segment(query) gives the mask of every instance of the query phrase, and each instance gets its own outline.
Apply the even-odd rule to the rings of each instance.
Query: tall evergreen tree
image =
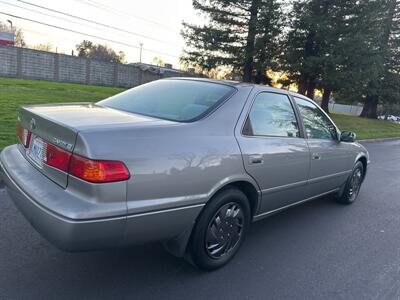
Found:
[[[184,22],[183,36],[187,46],[181,59],[185,62],[197,65],[205,69],[211,69],[222,66],[232,67],[234,71],[242,74],[245,82],[253,81],[255,67],[259,74],[258,81],[267,81],[262,78],[263,69],[268,69],[268,61],[272,61],[271,54],[275,48],[272,44],[275,40],[275,36],[270,36],[278,33],[279,7],[274,0],[193,0],[193,7],[205,17],[206,25],[195,25]]]
[[[400,70],[399,66],[400,62],[400,58],[399,54],[400,48],[400,5],[398,0],[366,0],[358,2],[356,6],[350,22],[353,34],[351,41],[354,47],[349,56],[349,64],[351,72],[344,72],[350,75],[345,85],[340,92],[340,94],[355,100],[364,102],[364,107],[360,117],[373,118],[377,118],[378,103],[400,102]]]
[[[286,40],[283,66],[291,81],[298,84],[299,92],[313,98],[315,88],[323,89],[322,107],[327,113],[330,96],[332,92],[352,91],[354,97],[359,99],[365,98],[366,104],[370,98],[374,98],[379,88],[379,82],[382,77],[384,62],[382,55],[385,51],[379,45],[382,34],[384,17],[382,6],[383,2],[397,0],[367,0],[363,1],[343,0],[305,0],[294,3],[292,14],[292,24]]]
[[[362,93],[355,92],[364,90],[361,83],[365,81],[373,70],[374,66],[371,62],[376,58],[376,53],[372,37],[376,37],[377,26],[370,14],[374,12],[376,7],[376,3],[362,4],[358,1],[348,0],[334,0],[331,4],[325,23],[325,43],[320,63],[322,71],[319,86],[323,90],[323,94],[321,106],[325,111],[329,112],[328,106],[331,93],[342,91],[352,91],[356,93],[359,101],[362,97]]]
[[[316,62],[320,65],[320,69],[321,73],[319,78],[318,87],[323,90],[321,106],[325,111],[329,113],[329,101],[332,93],[342,88],[347,88],[348,82],[348,77],[351,77],[353,72],[352,63],[352,53],[354,53],[355,37],[353,22],[354,12],[358,2],[351,0],[336,0],[325,3],[324,18],[321,23],[323,38],[321,48],[321,54],[319,58]]]
[[[373,72],[366,83],[364,107],[361,116],[368,118],[377,118],[377,107],[379,103],[399,101],[400,91],[400,11],[400,4],[398,0],[377,0],[375,13],[372,17],[375,21],[377,25],[377,30],[374,41],[372,44],[375,48],[377,53],[375,61],[371,62],[375,64],[375,72]]]
[[[290,83],[297,83],[299,92],[313,99],[316,87],[323,89],[323,97],[322,106],[328,112],[328,104],[331,93],[339,88],[345,81],[345,69],[348,77],[350,71],[345,60],[348,60],[349,52],[353,45],[351,27],[351,20],[352,10],[356,4],[356,1],[348,0],[307,0],[294,2],[290,19],[292,20],[289,32],[285,41],[283,60],[283,69],[287,72]]]
[[[255,42],[255,48],[256,50],[254,58],[254,63],[255,75],[254,82],[260,84],[271,84],[271,78],[268,77],[267,72],[269,70],[276,70],[278,67],[278,59],[281,49],[280,43],[281,41],[281,33],[282,29],[285,25],[281,3],[274,0],[271,0],[262,2],[258,19],[258,23],[257,34]]]
[[[319,63],[317,63],[321,54],[321,40],[324,36],[321,29],[321,21],[323,21],[326,14],[323,13],[327,1],[307,0],[293,2],[293,8],[289,15],[290,22],[289,27],[290,29],[285,40],[282,63],[282,68],[287,74],[289,83],[297,83],[299,93],[306,95],[313,98],[318,76],[321,72]]]

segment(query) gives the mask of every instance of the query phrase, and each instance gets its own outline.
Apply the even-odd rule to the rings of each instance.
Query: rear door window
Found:
[[[288,96],[281,94],[264,92],[259,94],[258,94],[253,104],[246,122],[245,127],[243,132],[245,135],[260,136],[287,137],[300,137],[299,127],[296,118],[295,113]]]

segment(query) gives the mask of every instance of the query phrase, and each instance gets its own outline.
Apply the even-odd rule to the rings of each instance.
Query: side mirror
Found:
[[[340,141],[345,142],[347,142],[352,143],[356,141],[356,134],[354,132],[348,131],[343,131],[342,133],[341,131]]]

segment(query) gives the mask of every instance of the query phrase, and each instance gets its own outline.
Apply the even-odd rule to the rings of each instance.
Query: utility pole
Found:
[[[7,21],[10,25],[10,29],[12,33],[13,31],[13,24],[11,20],[7,20]]]
[[[140,48],[140,57],[139,61],[141,64],[142,60],[142,51],[143,43],[141,42],[139,42]]]

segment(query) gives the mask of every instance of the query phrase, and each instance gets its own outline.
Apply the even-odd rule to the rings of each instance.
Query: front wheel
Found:
[[[248,200],[244,193],[235,188],[229,188],[220,192],[209,202],[200,216],[196,224],[192,234],[189,249],[190,255],[193,262],[197,267],[203,270],[213,270],[221,267],[227,263],[235,255],[242,244],[250,224],[251,213]]]
[[[339,196],[336,199],[338,203],[345,204],[351,204],[355,202],[358,196],[364,176],[364,167],[363,165],[359,160],[355,165],[351,174],[346,183],[343,193]]]

